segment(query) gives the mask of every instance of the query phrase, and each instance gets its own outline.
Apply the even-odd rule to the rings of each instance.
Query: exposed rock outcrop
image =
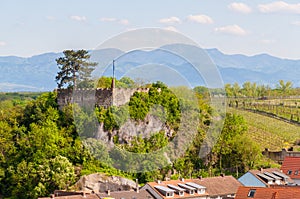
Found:
[[[104,174],[95,173],[95,174],[86,175],[81,177],[79,181],[75,184],[76,189],[80,191],[93,191],[96,193],[100,193],[108,191],[106,190],[115,191],[121,191],[132,190],[136,188],[136,184],[137,183],[132,180],[124,178],[117,176],[108,176]]]
[[[167,137],[168,136],[172,136],[173,130],[168,127],[165,123],[165,121],[163,121],[157,117],[150,114],[149,113],[143,121],[136,121],[131,119],[127,121],[123,124],[119,130],[115,130],[111,132],[110,133],[105,131],[103,127],[103,124],[100,124],[97,134],[95,138],[104,141],[105,143],[109,143],[113,145],[112,137],[117,135],[120,143],[127,142],[128,142],[133,138],[131,137],[139,136],[139,135],[144,138],[149,138],[151,134],[152,133],[156,133],[160,131],[164,131]]]

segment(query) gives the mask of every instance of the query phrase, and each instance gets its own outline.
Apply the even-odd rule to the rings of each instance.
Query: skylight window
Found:
[[[248,194],[248,197],[253,198],[255,194],[256,190],[255,189],[251,189]]]
[[[292,174],[292,170],[288,170],[287,174],[290,175]]]

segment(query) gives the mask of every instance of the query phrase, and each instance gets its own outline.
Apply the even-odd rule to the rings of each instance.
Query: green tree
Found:
[[[136,84],[131,78],[127,77],[123,77],[119,80],[116,79],[115,82],[117,88],[135,88],[136,86]],[[112,84],[112,77],[109,77],[103,76],[97,80],[97,88],[111,88]]]
[[[279,80],[279,84],[275,87],[277,87],[278,90],[279,88],[279,92],[285,95],[287,95],[290,91],[292,87],[292,82],[290,81],[284,82],[284,80]]]
[[[112,84],[112,77],[107,77],[103,76],[97,80],[97,86],[95,87],[100,88],[111,88]]]
[[[136,84],[135,83],[131,78],[127,77],[123,77],[118,81],[116,83],[116,87],[121,88],[132,88],[136,87]]]
[[[247,125],[243,117],[239,115],[226,113],[226,116],[223,128],[220,135],[219,139],[216,145],[214,146],[213,151],[217,156],[219,161],[218,163],[220,170],[222,170],[224,165],[223,166],[223,161],[230,164],[231,160],[232,162],[231,155],[229,155],[233,152],[233,148],[234,142],[236,136],[241,135],[248,129]]]
[[[232,162],[232,167],[235,162],[237,171],[237,177],[238,175],[238,169],[239,169],[243,172],[245,172],[255,167],[260,160],[262,156],[262,154],[259,145],[249,138],[246,134],[241,134],[243,135],[238,135],[234,138],[232,147],[233,151],[232,156],[235,156],[233,161]]]
[[[88,61],[90,57],[90,56],[86,50],[80,50],[76,51],[72,50],[66,50],[62,53],[64,53],[64,57],[57,58],[56,61],[60,71],[57,74],[56,79],[58,86],[58,88],[62,88],[65,84],[69,87],[73,87],[75,89],[79,86],[86,86],[90,87],[93,86],[91,79],[91,74],[97,64],[98,63],[90,62]]]
[[[232,87],[233,95],[235,97],[239,97],[241,93],[240,94],[241,89],[238,83],[234,83]]]

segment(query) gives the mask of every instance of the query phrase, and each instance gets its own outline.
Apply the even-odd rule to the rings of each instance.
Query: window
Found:
[[[287,174],[290,175],[292,174],[292,170],[288,170]]]
[[[173,197],[174,195],[174,193],[172,192],[167,192],[166,195],[168,197]]]
[[[252,197],[253,198],[255,194],[256,190],[252,189],[251,189],[248,194],[248,197]]]

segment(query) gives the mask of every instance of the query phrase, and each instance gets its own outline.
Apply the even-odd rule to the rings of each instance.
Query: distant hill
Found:
[[[55,59],[63,55],[61,53],[47,53],[28,58],[24,58],[12,56],[4,57],[0,57],[0,91],[49,91],[53,90],[56,86],[55,80],[55,76],[58,70],[56,64]]]
[[[300,73],[300,60],[283,59],[265,54],[261,54],[253,56],[247,56],[239,54],[235,55],[227,55],[223,53],[216,49],[206,49],[207,52],[214,62],[219,68],[223,78],[224,82],[228,83],[232,83],[237,82],[241,84],[246,81],[256,82],[262,84],[267,84],[271,86],[275,86],[278,82],[278,80],[282,79],[286,81],[292,81],[294,86],[300,87],[300,81],[299,77]]]
[[[300,86],[300,60],[295,60],[283,59],[265,54],[252,56],[238,55],[228,55],[223,53],[216,49],[207,49],[206,52],[217,66],[223,79],[224,83],[231,83],[238,82],[240,85],[246,81],[256,82],[260,84],[267,84],[274,87],[280,79],[293,82],[294,86]],[[25,58],[13,56],[0,57],[0,91],[50,91],[56,88],[55,76],[58,70],[55,59],[63,55],[61,53],[48,53],[44,54],[38,55],[29,58]],[[116,72],[117,75],[138,66],[149,63],[148,67],[154,67],[152,63],[156,63],[156,67],[151,76],[166,74],[158,70],[157,66],[162,65],[170,65],[181,72],[185,72],[193,86],[204,80],[197,80],[194,71],[189,71],[185,70],[191,65],[189,63],[169,53],[169,54],[160,50],[156,50],[148,52],[140,51],[135,51],[125,55],[120,58],[122,65]],[[116,49],[108,49],[107,51],[93,52],[94,54],[98,54],[105,57],[118,57],[124,53]],[[108,64],[109,60],[105,60],[102,64]],[[111,74],[110,68],[105,74]],[[96,70],[95,73],[100,72]]]

